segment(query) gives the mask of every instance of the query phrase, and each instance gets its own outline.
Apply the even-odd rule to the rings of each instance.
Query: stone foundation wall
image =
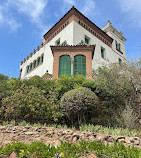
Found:
[[[23,142],[27,144],[29,144],[34,141],[41,141],[45,143],[46,145],[50,144],[56,146],[60,145],[61,141],[68,141],[72,143],[76,143],[80,141],[97,141],[101,140],[104,144],[113,144],[113,138],[118,142],[122,141],[126,146],[130,145],[131,146],[135,146],[139,148],[141,148],[141,139],[137,137],[114,136],[102,134],[102,133],[85,132],[81,132],[76,130],[75,131],[70,129],[64,130],[58,129],[51,127],[32,127],[10,126],[0,126],[0,147],[4,147],[5,145],[6,144],[14,142],[12,141],[19,142]]]

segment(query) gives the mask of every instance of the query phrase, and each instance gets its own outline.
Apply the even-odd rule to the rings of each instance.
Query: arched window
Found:
[[[71,74],[71,60],[69,55],[64,55],[60,57],[59,62],[59,77],[63,74],[67,74],[69,77]]]
[[[33,64],[33,68],[37,67],[36,66],[36,59]]]
[[[40,63],[40,56],[37,60],[37,67]]]
[[[82,55],[76,55],[74,58],[73,72],[74,76],[77,74],[82,74],[82,75],[86,76],[86,57]]]

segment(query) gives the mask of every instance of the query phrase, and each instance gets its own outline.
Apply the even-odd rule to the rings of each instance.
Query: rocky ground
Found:
[[[50,144],[54,146],[56,146],[60,145],[61,141],[68,141],[72,143],[76,143],[80,141],[97,141],[101,140],[104,144],[113,144],[113,139],[114,139],[118,142],[122,141],[126,146],[130,145],[131,146],[136,146],[137,148],[141,148],[141,139],[137,137],[113,136],[100,133],[87,132],[83,132],[75,130],[67,129],[68,130],[59,129],[51,127],[33,127],[11,126],[0,126],[0,147],[4,147],[5,145],[14,141],[17,142],[23,142],[27,144],[29,144],[34,141],[41,141],[45,143],[46,145]]]

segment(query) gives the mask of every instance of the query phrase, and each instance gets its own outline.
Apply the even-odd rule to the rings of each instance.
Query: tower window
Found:
[[[105,58],[105,49],[101,47],[101,56],[104,60]]]
[[[116,46],[116,50],[117,50],[121,51],[121,44],[116,41],[115,42]]]

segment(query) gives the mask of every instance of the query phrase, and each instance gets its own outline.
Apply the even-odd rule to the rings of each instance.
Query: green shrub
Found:
[[[10,146],[10,144],[5,146],[4,148],[0,148],[0,156],[4,157],[8,157],[12,152],[13,151],[15,151],[18,157],[21,158],[26,157],[24,158],[29,158],[34,155],[36,157],[46,158],[57,157],[76,158],[88,155],[91,153],[93,153],[98,157],[108,157],[117,158],[121,157],[128,158],[140,158],[141,154],[141,150],[134,147],[125,147],[121,142],[117,143],[115,142],[113,146],[107,145],[105,146],[102,142],[98,142],[94,141],[92,142],[79,142],[79,144],[73,144],[66,142],[62,142],[61,145],[56,147],[48,145],[48,146],[41,142],[34,142],[29,145],[27,145],[23,143],[17,143],[13,142]]]
[[[43,92],[35,87],[31,86],[26,86],[25,84],[21,84],[23,85],[18,89],[16,90],[14,94],[3,99],[2,103],[3,105],[1,108],[1,113],[4,114],[5,118],[9,120],[13,119],[16,120],[22,120],[24,119],[29,121],[29,122],[33,120],[36,121],[41,120],[39,121],[47,120],[51,118],[52,118],[51,107],[47,104],[47,100],[44,95]]]
[[[94,110],[98,104],[98,98],[90,89],[82,87],[76,89],[68,91],[69,92],[65,93],[61,99],[61,106],[71,121],[72,121],[77,118],[78,119],[78,123],[81,124],[85,122],[88,115],[91,111],[95,111]]]

